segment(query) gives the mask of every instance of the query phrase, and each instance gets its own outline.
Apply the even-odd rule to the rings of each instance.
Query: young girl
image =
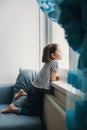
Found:
[[[45,63],[41,70],[37,75],[34,81],[31,83],[27,93],[22,89],[20,90],[19,91],[14,97],[14,101],[18,99],[18,97],[23,96],[27,96],[29,99],[29,107],[18,107],[13,104],[15,103],[11,103],[8,107],[8,108],[2,110],[2,113],[6,113],[11,112],[24,115],[41,115],[42,111],[43,101],[43,97],[44,93],[50,90],[51,90],[51,84],[50,86],[51,81],[57,80],[61,79],[60,78],[57,72],[58,68],[58,64],[57,60],[61,60],[62,58],[62,52],[59,44],[54,44],[54,43],[52,44],[48,44],[48,45],[44,47],[43,51],[42,62]]]

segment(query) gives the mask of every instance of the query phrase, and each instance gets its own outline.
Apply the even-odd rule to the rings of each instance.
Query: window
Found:
[[[59,61],[59,66],[60,68],[69,69],[69,46],[66,39],[65,38],[64,34],[64,30],[62,29],[60,25],[54,22],[51,22],[51,42],[56,42],[61,45],[62,50],[63,54],[63,57],[61,61]]]
[[[69,69],[69,47],[67,41],[64,36],[64,30],[59,26],[60,25],[56,23],[51,21],[48,17],[44,15],[42,11],[40,11],[40,42],[39,40],[40,44],[40,68],[41,68],[43,64],[41,63],[42,53],[43,47],[47,44],[52,42],[60,44],[63,52],[63,58],[60,62],[59,60],[59,67],[65,69]]]

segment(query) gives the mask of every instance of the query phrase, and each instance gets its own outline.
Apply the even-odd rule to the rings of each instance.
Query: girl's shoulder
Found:
[[[57,60],[51,60],[50,64],[51,62],[50,67],[50,69],[56,71],[58,70],[58,64]]]
[[[58,63],[57,60],[52,60],[48,63],[44,64],[43,68],[50,68],[55,66],[58,67]]]
[[[52,65],[58,65],[58,64],[57,60],[51,60],[50,63]]]

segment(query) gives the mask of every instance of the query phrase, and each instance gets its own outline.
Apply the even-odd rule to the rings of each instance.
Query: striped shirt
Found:
[[[41,70],[38,74],[34,81],[32,83],[33,86],[37,88],[48,89],[50,89],[51,85],[50,87],[50,72],[53,70],[57,72],[58,70],[58,62],[56,60],[52,60],[48,63],[45,63]]]

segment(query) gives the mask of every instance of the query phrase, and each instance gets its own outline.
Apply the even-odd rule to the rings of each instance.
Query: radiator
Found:
[[[65,123],[66,125],[65,120],[65,111],[61,103],[62,102],[59,102],[57,98],[56,99],[53,95],[49,95],[47,93],[44,97],[44,121],[46,125],[46,129],[49,130],[66,130],[66,126]]]

